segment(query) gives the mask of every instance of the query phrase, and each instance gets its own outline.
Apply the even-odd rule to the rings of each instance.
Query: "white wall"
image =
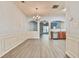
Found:
[[[66,16],[68,21],[67,28],[67,34],[66,47],[66,54],[70,56],[71,57],[79,57],[79,8],[78,8],[79,6],[79,2],[77,1],[78,2],[73,1],[75,2],[66,2],[67,11]]]
[[[28,19],[17,7],[14,2],[0,2],[0,56],[4,55],[4,54],[18,45],[27,39],[27,37],[28,37],[26,32],[27,32],[28,25],[27,24],[25,21]],[[25,23],[26,25],[27,28],[25,30]]]
[[[14,2],[0,2],[0,33],[3,34],[7,34],[19,32],[23,31],[23,26],[24,26],[23,22],[25,21],[26,17],[26,16],[22,14],[18,8],[12,3]]]
[[[79,7],[78,9],[79,5],[79,2],[69,2],[68,1],[67,6],[69,9],[68,12],[69,10],[69,14],[66,15],[69,15],[69,18],[74,17],[73,18],[73,20],[68,22],[70,23],[70,27],[70,29],[69,27],[70,31],[70,35],[74,35],[75,36],[79,35],[79,26],[78,28],[79,22],[79,12],[78,14],[79,10]],[[71,8],[69,8],[69,7],[70,7]],[[69,20],[70,20],[71,19],[69,19]],[[72,25],[73,25],[73,26],[72,27]]]
[[[25,22],[25,32],[29,33],[28,34],[28,39],[33,39],[31,38],[38,39],[39,39],[39,22],[36,23],[38,24],[37,27],[38,25],[37,31],[30,31],[30,21],[33,21],[33,18],[32,17],[28,17],[28,18]],[[27,26],[28,26],[28,27],[27,28]]]
[[[63,15],[61,16],[45,16],[41,17],[40,21],[46,20],[49,21],[53,21],[56,20],[54,21],[58,20],[65,21],[65,16]]]

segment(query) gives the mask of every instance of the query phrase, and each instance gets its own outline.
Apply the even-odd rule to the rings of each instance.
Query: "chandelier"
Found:
[[[40,16],[38,14],[38,8],[35,8],[36,11],[36,15],[34,16],[33,17],[34,20],[38,21],[40,18]]]

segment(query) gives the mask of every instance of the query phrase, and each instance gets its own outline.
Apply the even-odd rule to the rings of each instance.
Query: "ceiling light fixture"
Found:
[[[38,21],[40,18],[40,16],[38,14],[38,8],[35,8],[36,11],[36,15],[34,16],[33,17],[34,20]]]

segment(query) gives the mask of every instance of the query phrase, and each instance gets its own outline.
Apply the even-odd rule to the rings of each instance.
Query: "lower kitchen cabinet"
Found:
[[[66,32],[51,32],[51,39],[62,39],[60,40],[66,39]]]
[[[58,32],[53,32],[53,38],[54,40],[58,40]]]
[[[58,38],[61,39],[66,39],[66,32],[58,32]]]
[[[53,32],[51,32],[51,39],[53,39]]]

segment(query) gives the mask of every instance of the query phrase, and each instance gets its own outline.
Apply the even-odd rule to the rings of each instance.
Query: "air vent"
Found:
[[[20,1],[23,3],[24,3],[24,1]]]
[[[55,9],[59,7],[59,5],[53,5],[52,8]]]

